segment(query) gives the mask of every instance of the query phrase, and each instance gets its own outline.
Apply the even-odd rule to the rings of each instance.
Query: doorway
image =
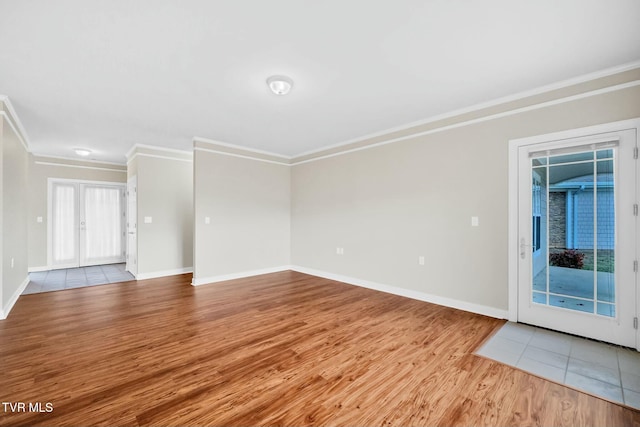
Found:
[[[125,184],[116,183],[53,179],[49,179],[49,221],[48,258],[51,269],[63,269],[125,262]]]
[[[637,130],[639,121],[635,120],[510,141],[510,320],[521,322],[634,348],[639,346],[637,323],[638,311],[637,254],[639,238],[637,223],[638,184],[637,163]]]
[[[127,182],[127,206],[126,235],[126,244],[127,248],[126,257],[126,271],[130,272],[135,277],[137,274],[137,176],[133,175]]]

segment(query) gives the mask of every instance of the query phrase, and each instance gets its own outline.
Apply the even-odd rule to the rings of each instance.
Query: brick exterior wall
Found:
[[[549,244],[550,248],[566,248],[566,192],[549,192],[549,227],[550,231],[549,238]]]

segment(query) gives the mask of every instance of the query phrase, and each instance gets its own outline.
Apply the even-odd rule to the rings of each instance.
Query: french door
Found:
[[[637,156],[637,129],[627,126],[611,131],[591,129],[591,133],[569,138],[567,133],[520,140],[517,149],[517,233],[512,233],[512,238],[517,237],[517,320],[523,322],[638,349],[637,318],[638,314],[637,252],[638,246],[637,209],[638,195]]]
[[[124,185],[62,180],[50,180],[49,185],[50,196],[49,201],[49,243],[50,266],[55,269],[124,262],[125,248],[124,228],[125,212]]]

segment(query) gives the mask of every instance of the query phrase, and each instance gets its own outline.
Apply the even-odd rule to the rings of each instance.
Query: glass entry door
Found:
[[[636,217],[634,211],[636,189],[635,130],[519,147],[519,265],[518,320],[523,322],[636,348],[636,275],[634,269],[636,246]]]
[[[124,226],[125,222],[124,185],[55,180],[50,182],[50,265],[54,268],[69,268],[93,265],[124,262],[125,249]]]

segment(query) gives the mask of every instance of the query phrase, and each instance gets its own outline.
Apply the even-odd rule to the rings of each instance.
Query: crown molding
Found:
[[[324,159],[338,156],[398,142],[466,126],[526,112],[585,98],[638,86],[640,86],[640,80],[637,80],[625,83],[561,98],[556,99],[506,111],[460,122],[445,126],[438,127],[424,131],[365,145],[351,149],[347,149],[298,161],[294,158],[291,164],[293,166],[312,162]]]
[[[183,158],[167,156],[155,156],[151,154],[145,153],[136,153],[136,150],[140,149],[144,149],[158,151],[166,153],[186,155],[189,156],[193,156],[193,151],[175,149],[171,148],[164,147],[145,144],[140,144],[136,143],[129,149],[125,155],[125,157],[127,160],[127,165],[136,155],[145,155],[149,157],[157,157],[169,159],[188,160]]]
[[[9,124],[23,146],[27,153],[31,153],[30,147],[30,143],[27,135],[21,122],[14,109],[8,96],[0,94],[0,100],[4,105],[7,111],[0,111],[0,116],[3,116]]]
[[[257,154],[279,158],[289,161],[295,157],[280,154],[258,149],[250,148],[242,146],[201,137],[196,136],[192,139],[195,144],[196,142],[210,144],[228,148],[241,151],[248,153],[252,153]]]
[[[554,83],[538,87],[533,89],[502,97],[489,101],[477,104],[430,117],[372,133],[348,140],[297,154],[291,157],[294,161],[298,158],[310,156],[334,149],[397,132],[406,130],[470,113],[520,100],[580,84],[632,70],[640,68],[640,61],[637,61],[586,74]]]
[[[128,158],[127,162],[127,166],[135,159],[138,157],[145,157],[162,159],[176,161],[180,161],[189,163],[193,163],[193,158],[181,158],[173,156],[167,156],[154,154],[144,153],[137,153],[137,152]]]
[[[238,150],[240,153],[195,146],[194,151],[208,152],[223,155],[288,166],[294,166],[365,150],[415,138],[471,125],[514,115],[581,99],[617,91],[633,87],[640,86],[640,79],[628,82],[555,99],[505,111],[458,122],[449,125],[436,127],[423,131],[384,140],[352,148],[346,148],[323,155],[319,153],[332,149],[331,147],[316,151],[318,155],[308,154],[309,158],[301,160],[297,160],[303,156],[288,157],[259,150],[248,149],[236,145],[216,142],[202,138],[194,138],[194,142],[202,142]],[[251,154],[267,155],[283,159],[282,161],[260,157]],[[340,148],[339,145],[333,148]]]
[[[213,152],[219,154],[250,159],[291,166],[310,162],[375,147],[455,128],[537,109],[578,99],[640,85],[640,80],[632,81],[602,88],[509,110],[423,131],[414,132],[408,135],[392,138],[391,134],[450,119],[532,97],[633,70],[640,68],[640,60],[630,63],[583,75],[471,106],[362,136],[349,140],[290,156],[228,143],[202,137],[193,137],[194,150]],[[127,165],[136,155],[186,161],[192,161],[194,151],[189,151],[144,144],[134,144],[125,155]],[[0,111],[14,131],[27,152],[32,152],[27,134],[8,97],[0,94],[0,100],[6,107],[6,111]],[[91,160],[84,160],[42,155],[38,155],[42,157],[56,158],[69,161],[90,162],[123,166],[123,164]],[[135,152],[140,148],[159,152],[159,154]],[[383,141],[367,143],[368,139],[386,137]],[[196,143],[210,144],[212,148],[196,147]],[[349,146],[358,143],[364,144],[358,147],[349,148]],[[179,156],[191,156],[190,160]]]
[[[27,134],[25,129],[16,112],[8,96],[0,94],[0,100],[5,106],[8,113],[2,111],[3,115],[7,118],[12,128],[15,132],[23,145],[27,152],[31,152],[30,147],[30,141]],[[15,128],[13,124],[13,123],[15,123]]]
[[[483,116],[443,126],[439,126],[423,131],[419,131],[394,138],[388,138],[378,142],[366,144],[366,140],[387,136],[397,132],[404,131],[417,127],[435,123],[495,107],[562,89],[640,68],[640,61],[626,64],[587,74],[489,101],[427,118],[331,145],[290,156],[213,140],[201,137],[194,137],[192,141],[215,145],[239,151],[241,153],[230,153],[223,150],[208,149],[202,148],[200,150],[226,155],[264,161],[265,159],[251,154],[261,155],[285,160],[281,162],[273,159],[268,162],[293,166],[363,150],[469,125],[538,109],[636,86],[640,84],[639,80],[632,81],[550,100]],[[350,148],[349,146],[358,143],[365,143],[361,146]]]
[[[65,167],[72,168],[85,169],[105,171],[123,173],[127,173],[127,169],[117,169],[104,167],[92,166],[80,165],[65,163],[49,162],[37,160],[33,162],[38,165],[58,167]]]
[[[38,161],[42,161],[48,159],[53,159],[67,161],[84,163],[97,164],[126,167],[125,163],[112,162],[89,159],[84,159],[59,156],[33,153],[34,159]]]
[[[280,161],[267,159],[254,156],[232,153],[220,150],[217,150],[200,147],[194,147],[194,151],[197,151],[211,153],[232,157],[252,160],[255,161],[286,166],[292,166],[292,164],[284,161]]]

